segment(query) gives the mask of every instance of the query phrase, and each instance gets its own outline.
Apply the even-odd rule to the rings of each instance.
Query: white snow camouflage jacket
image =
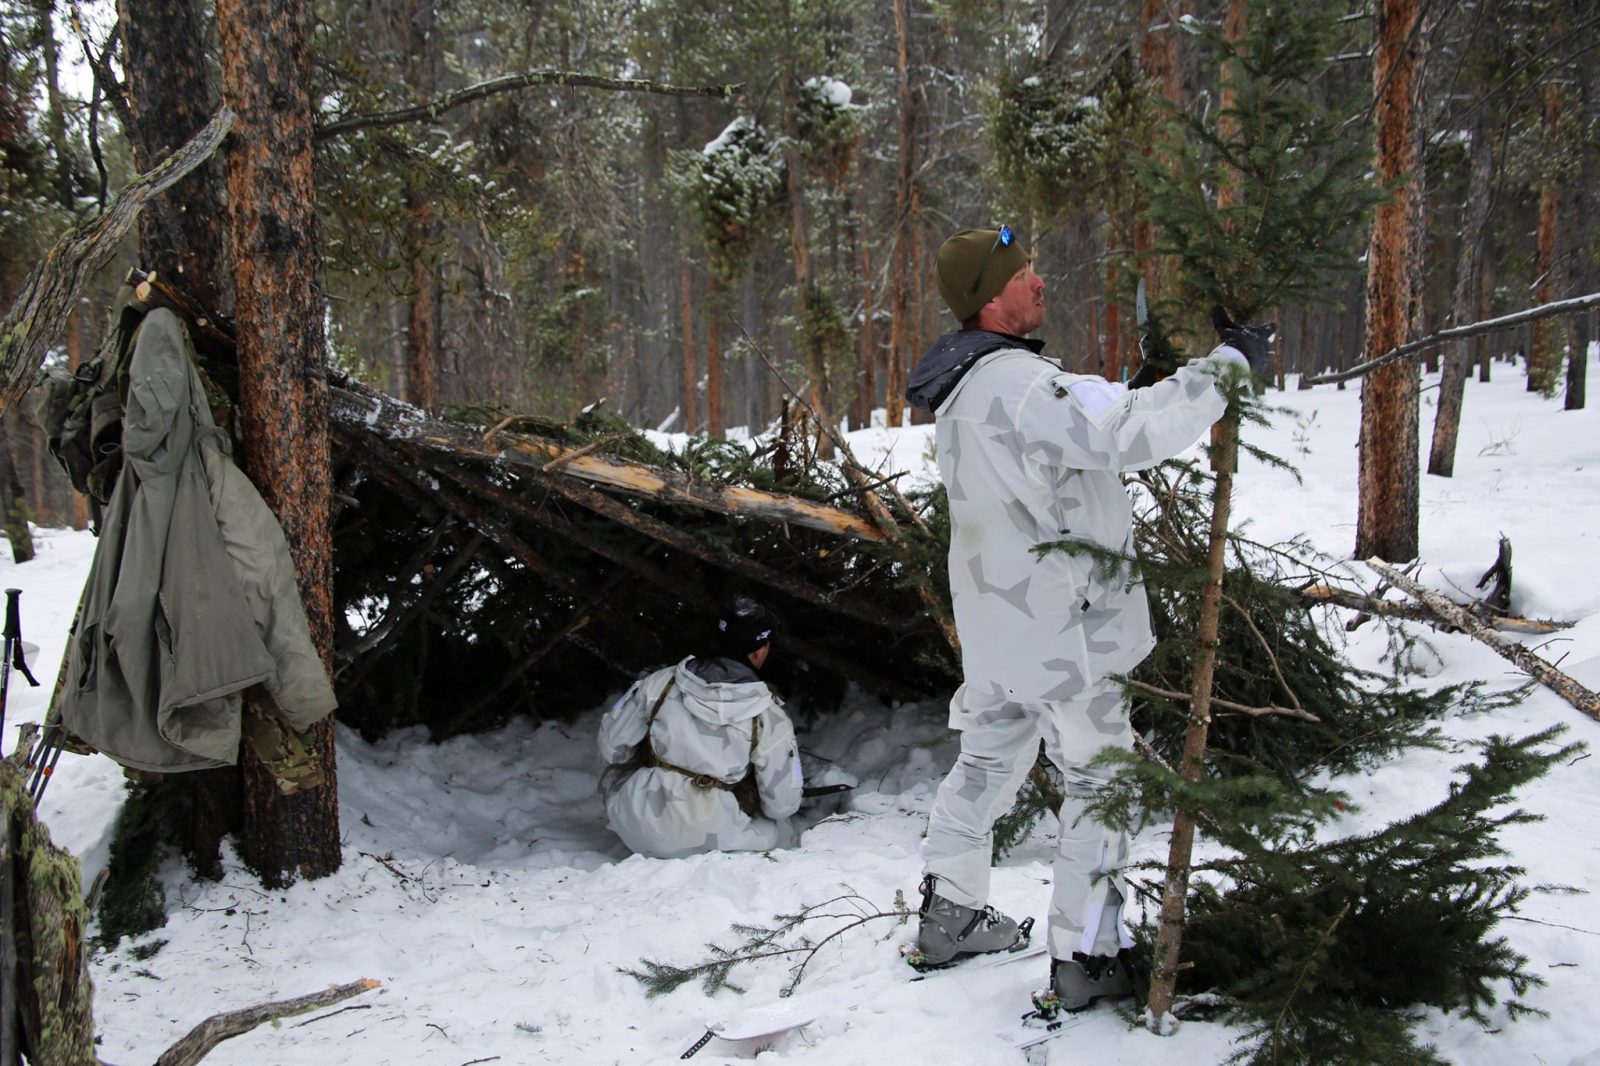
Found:
[[[1226,345],[1152,386],[1136,390],[1093,376],[1070,373],[1014,340],[978,357],[964,373],[936,344],[913,377],[913,402],[932,400],[937,416],[935,439],[939,468],[948,492],[952,527],[948,564],[956,624],[961,638],[965,681],[971,695],[1028,703],[1069,699],[1103,676],[1130,671],[1153,647],[1147,599],[1130,567],[1059,549],[1035,556],[1036,545],[1067,540],[1132,556],[1132,505],[1118,474],[1152,466],[1192,446],[1227,407],[1216,378],[1229,366],[1246,365],[1242,355]],[[983,344],[951,334],[940,340],[950,348]],[[919,380],[929,384],[921,396],[915,394]]]
[[[645,736],[658,759],[693,775],[707,775],[729,786],[739,782],[753,765],[763,817],[749,817],[741,810],[733,792],[721,787],[696,785],[690,775],[664,766],[643,766],[612,788],[605,800],[611,829],[636,853],[663,859],[716,850],[762,850],[794,844],[798,834],[789,821],[801,803],[803,780],[792,723],[767,686],[746,665],[729,660],[689,658],[641,679],[604,715],[599,732],[599,751],[606,765],[627,763]],[[652,724],[651,713],[670,681],[671,685]],[[752,752],[752,733],[758,720],[759,732]]]

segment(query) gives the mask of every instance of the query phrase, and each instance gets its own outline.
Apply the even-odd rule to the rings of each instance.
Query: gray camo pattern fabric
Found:
[[[1133,392],[1091,376],[1073,374],[1025,349],[1008,349],[984,357],[967,373],[938,410],[935,437],[938,464],[949,498],[952,527],[948,563],[955,618],[962,644],[964,683],[987,698],[1028,702],[1070,699],[1098,678],[1132,669],[1153,647],[1146,596],[1126,563],[1106,573],[1096,559],[1058,549],[1036,558],[1035,545],[1071,541],[1132,556],[1132,505],[1118,475],[1154,466],[1195,444],[1227,406],[1215,377],[1232,361],[1213,356],[1190,364],[1159,384]],[[1087,388],[1095,398],[1119,392],[1103,410],[1091,410],[1081,397]]]
[[[636,683],[603,717],[598,738],[600,754],[607,766],[626,762],[645,735],[651,711],[670,679],[673,685],[649,729],[650,741],[659,758],[695,773],[709,775],[729,784],[737,783],[754,765],[763,816],[750,818],[739,807],[733,793],[721,788],[699,788],[683,773],[660,767],[643,767],[615,786],[605,800],[609,826],[637,854],[659,858],[675,858],[708,851],[757,851],[794,846],[800,833],[793,817],[802,799],[803,778],[792,723],[763,681],[707,681],[691,668],[692,658],[659,670]],[[757,750],[751,756],[753,722],[761,720]]]
[[[1169,459],[1196,443],[1227,407],[1218,379],[1238,372],[1243,357],[1223,348],[1147,388],[1135,390],[1092,376],[1074,374],[1020,346],[985,355],[948,391],[937,411],[936,454],[949,499],[952,527],[948,564],[956,623],[962,644],[964,683],[951,702],[951,725],[963,731],[960,756],[936,795],[923,852],[925,871],[938,877],[937,893],[968,907],[988,903],[994,821],[1009,808],[1043,745],[1065,778],[1048,934],[1053,958],[1114,953],[1129,942],[1120,916],[1126,894],[1121,872],[1129,842],[1085,817],[1085,803],[1107,776],[1085,765],[1104,747],[1128,748],[1133,740],[1125,698],[1110,676],[1129,672],[1153,647],[1147,599],[1132,566],[1057,549],[1036,555],[1035,547],[1065,540],[1132,559],[1132,504],[1119,476]]]

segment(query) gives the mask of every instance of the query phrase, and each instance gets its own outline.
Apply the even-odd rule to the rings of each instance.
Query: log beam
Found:
[[[875,525],[858,515],[802,498],[740,486],[721,486],[698,483],[683,475],[601,454],[585,454],[536,435],[496,432],[484,437],[460,425],[436,418],[348,379],[330,375],[330,419],[350,429],[456,456],[496,461],[538,470],[559,462],[561,473],[637,495],[722,513],[802,526],[874,542],[885,538]]]

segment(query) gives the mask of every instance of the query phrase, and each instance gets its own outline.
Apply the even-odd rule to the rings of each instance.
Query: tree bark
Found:
[[[1470,168],[1452,308],[1452,326],[1462,326],[1471,321],[1477,304],[1481,278],[1480,263],[1489,213],[1493,156],[1488,120],[1480,114],[1471,133]],[[1443,477],[1452,477],[1466,379],[1472,362],[1472,346],[1463,338],[1446,349],[1427,473]]]
[[[208,74],[203,9],[196,0],[119,0],[119,22],[130,105],[136,122],[128,133],[136,166],[144,172],[178,148],[204,126],[214,107],[215,96]],[[156,199],[141,221],[140,265],[170,279],[211,311],[226,315],[231,309],[220,166],[209,160],[175,186],[168,195]]]
[[[722,345],[720,284],[714,271],[708,271],[705,299],[706,326],[706,434],[711,437],[719,437],[724,433],[722,402]]]
[[[697,425],[696,419],[697,409],[696,397],[698,378],[694,333],[693,283],[690,263],[685,251],[679,272],[680,310],[683,350],[682,385],[680,403],[682,415],[682,429],[691,434],[696,433]]]
[[[1561,193],[1559,183],[1552,177],[1541,183],[1536,242],[1535,281],[1534,288],[1536,301],[1542,305],[1555,299],[1557,230],[1560,220],[1559,204]],[[1552,396],[1557,385],[1560,362],[1556,347],[1558,331],[1550,321],[1540,321],[1533,325],[1528,357],[1526,390]],[[1562,103],[1558,84],[1553,80],[1546,84],[1544,91],[1544,127],[1546,138],[1553,141],[1557,135]]]
[[[1198,781],[1203,773],[1210,720],[1228,530],[1231,508],[1231,485],[1237,461],[1239,434],[1238,413],[1231,408],[1217,424],[1213,455],[1214,482],[1207,562],[1207,580],[1202,590],[1191,687],[1190,714],[1179,770],[1185,781]],[[1153,956],[1147,1023],[1153,1032],[1163,1035],[1171,1033],[1169,1016],[1175,994],[1196,825],[1195,812],[1181,809],[1175,812]]]
[[[909,76],[909,0],[892,0],[896,42],[897,109],[897,165],[895,191],[895,212],[890,267],[890,335],[885,378],[887,427],[901,427],[903,419],[905,390],[910,356],[907,351],[908,317],[908,272],[909,266],[908,231],[914,176],[914,144],[915,114]]]
[[[431,258],[436,231],[432,195],[414,174],[407,177],[406,207],[410,220],[406,241],[410,267],[410,290],[407,347],[406,400],[429,411],[439,405],[439,369],[438,346],[439,318],[438,284]],[[408,89],[427,98],[435,92],[437,56],[436,15],[433,0],[409,0],[405,5]]]
[[[224,96],[240,117],[226,156],[229,209],[227,219],[235,282],[241,420],[248,447],[244,466],[282,526],[292,554],[312,636],[325,664],[331,662],[332,627],[330,505],[331,495],[322,303],[318,295],[310,49],[311,9],[304,1],[219,0],[217,11]],[[325,784],[293,797],[280,797],[269,774],[249,750],[242,755],[245,798],[241,854],[268,886],[289,883],[299,874],[314,878],[333,872],[341,864],[332,722],[326,719],[312,729],[309,747],[321,765]]]
[[[1424,190],[1421,149],[1422,39],[1418,0],[1377,0],[1374,10],[1374,73],[1377,176],[1387,184],[1404,178],[1391,199],[1378,207],[1369,242],[1365,352],[1370,359],[1397,347],[1416,334],[1421,321],[1421,281]],[[1356,554],[1397,561],[1415,558],[1419,544],[1418,477],[1420,367],[1410,360],[1372,372],[1362,388]]]

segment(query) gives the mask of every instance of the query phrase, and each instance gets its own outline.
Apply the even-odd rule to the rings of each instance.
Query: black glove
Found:
[[[1273,376],[1272,346],[1276,330],[1274,322],[1240,326],[1234,323],[1223,308],[1219,305],[1212,308],[1211,317],[1221,343],[1234,348],[1245,356],[1255,377],[1260,381],[1270,381]]]

